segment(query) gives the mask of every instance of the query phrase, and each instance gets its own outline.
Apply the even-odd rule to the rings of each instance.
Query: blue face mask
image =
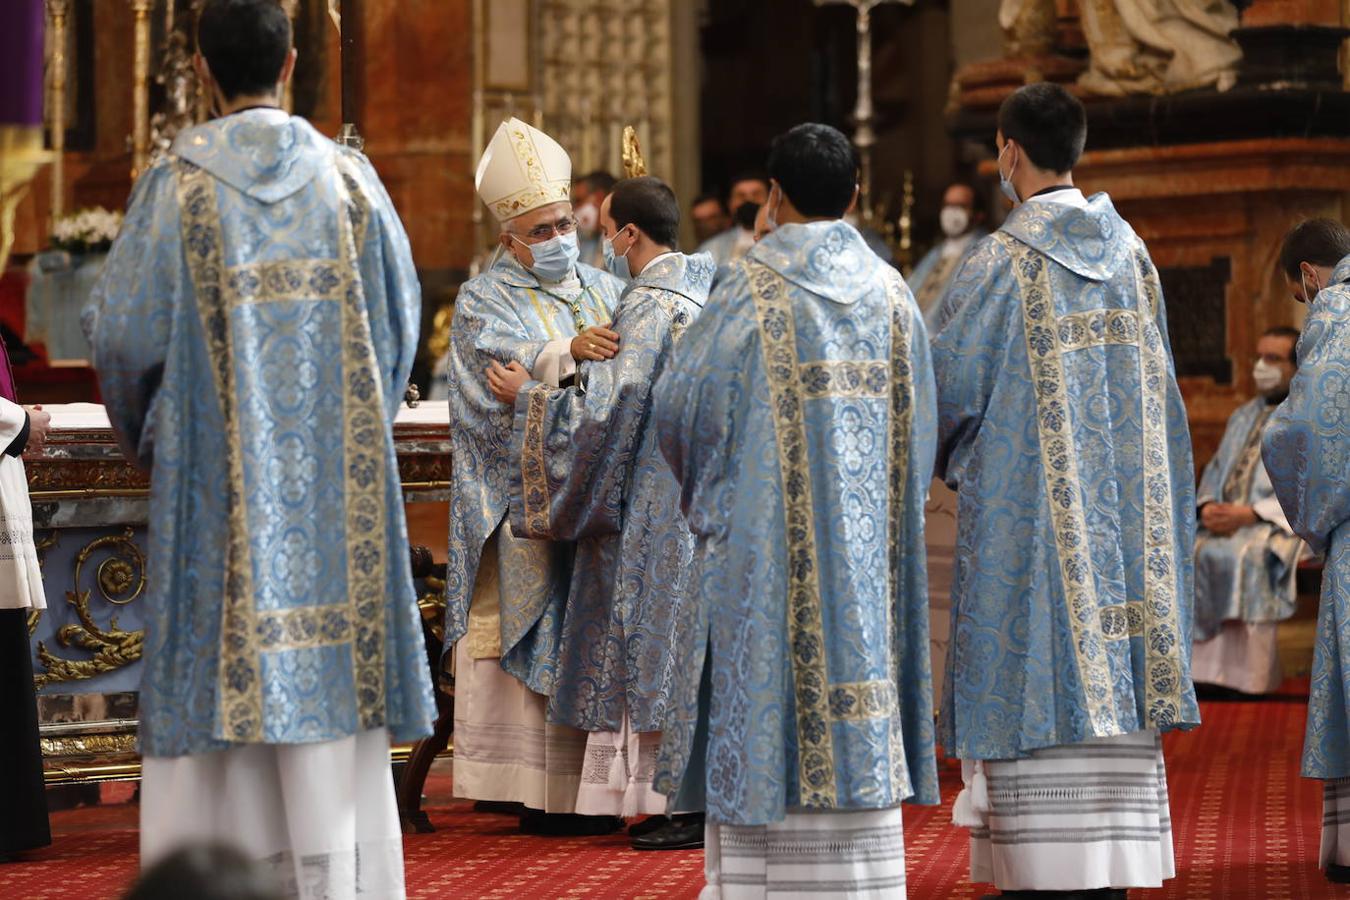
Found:
[[[1003,194],[1015,205],[1020,202],[1017,192],[1010,179],[1012,172],[1010,171],[1008,176],[1004,175],[1000,166],[999,168],[1000,188]],[[1011,145],[1005,142],[1003,150],[999,155],[998,160],[1001,162],[1002,155],[1007,149]]]
[[[514,235],[512,237],[530,250],[533,260],[529,270],[544,282],[559,282],[572,271],[580,256],[577,235],[574,231],[559,235],[537,244],[527,244]]]
[[[602,253],[606,269],[613,275],[626,282],[631,281],[632,277],[626,256],[627,250],[622,256],[615,253],[612,238],[602,238]]]

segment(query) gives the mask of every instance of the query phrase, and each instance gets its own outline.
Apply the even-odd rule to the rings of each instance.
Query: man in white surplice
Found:
[[[1278,501],[1261,456],[1261,437],[1270,415],[1287,396],[1296,367],[1297,329],[1281,326],[1267,330],[1256,343],[1257,360],[1253,374],[1259,396],[1239,407],[1230,418],[1217,453],[1205,468],[1197,493],[1199,524],[1196,543],[1194,640],[1192,670],[1194,681],[1256,694],[1276,691],[1282,679],[1277,649],[1277,623],[1295,613],[1297,563],[1305,545],[1294,533]]]

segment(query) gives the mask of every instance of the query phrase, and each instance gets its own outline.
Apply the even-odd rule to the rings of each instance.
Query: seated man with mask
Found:
[[[1258,357],[1253,374],[1258,396],[1233,412],[1217,452],[1204,471],[1198,490],[1199,525],[1195,553],[1195,603],[1192,668],[1193,681],[1256,694],[1276,691],[1282,679],[1276,644],[1277,623],[1292,616],[1296,604],[1295,568],[1304,544],[1294,533],[1281,508],[1260,455],[1262,431],[1272,412],[1287,396],[1295,369],[1299,330],[1282,325],[1265,331],[1256,344]]]
[[[569,198],[570,157],[550,136],[513,117],[500,126],[483,155],[475,178],[478,194],[500,223],[499,257],[491,267],[461,286],[451,327],[448,376],[453,460],[447,576],[446,649],[454,648],[456,674],[454,788],[457,797],[525,805],[522,830],[533,833],[602,832],[622,826],[618,820],[572,820],[585,746],[584,733],[545,722],[545,706],[558,674],[558,644],[571,577],[572,545],[530,539],[513,531],[509,518],[512,413],[491,395],[483,370],[490,361],[523,365],[538,381],[554,385],[573,377],[578,360],[609,358],[617,351],[617,334],[599,326],[608,323],[622,287],[621,281],[578,261],[577,224]]]
[[[511,525],[515,534],[556,541],[577,541],[576,563],[563,627],[555,689],[549,705],[550,720],[590,732],[576,811],[599,815],[663,814],[667,799],[651,789],[675,660],[671,642],[683,614],[693,539],[679,507],[679,486],[656,446],[656,431],[649,427],[652,387],[707,299],[715,266],[710,255],[675,252],[680,211],[674,191],[653,176],[622,180],[602,204],[603,247],[609,271],[630,282],[617,306],[613,328],[621,337],[623,352],[614,359],[582,365],[575,386],[563,389],[534,380],[520,364],[492,364],[487,378],[496,397],[515,406],[511,475]],[[660,815],[632,831],[636,849],[687,849],[702,846],[702,814],[692,813],[667,821]]]

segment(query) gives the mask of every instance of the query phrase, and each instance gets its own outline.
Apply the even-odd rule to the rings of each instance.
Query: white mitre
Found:
[[[501,124],[489,143],[479,163],[475,178],[475,186],[480,197],[499,221],[508,220],[545,205],[570,199],[571,160],[565,150],[547,134],[512,116]]]

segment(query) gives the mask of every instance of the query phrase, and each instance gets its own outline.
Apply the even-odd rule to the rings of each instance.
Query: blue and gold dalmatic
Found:
[[[633,732],[660,731],[668,699],[672,667],[685,664],[671,655],[674,630],[683,609],[692,539],[678,505],[679,489],[658,448],[651,422],[651,393],[655,379],[679,350],[678,341],[705,304],[716,267],[710,255],[670,254],[649,264],[621,295],[613,326],[620,336],[620,351],[614,359],[581,365],[576,387],[561,390],[537,383],[525,386],[517,400],[514,441],[518,456],[511,474],[512,531],[536,537],[578,541],[569,599],[562,627],[555,689],[549,703],[549,720],[588,731],[618,731],[626,712]]]
[[[947,753],[965,759],[1022,758],[1035,749],[1142,730],[1193,726],[1200,722],[1190,675],[1192,563],[1195,529],[1194,476],[1186,413],[1174,376],[1160,284],[1145,247],[1103,194],[1097,194],[1083,208],[1041,200],[1024,203],[968,258],[945,297],[932,350],[939,404],[938,474],[960,495],[952,605],[952,638],[942,702],[940,739]]]
[[[453,464],[447,571],[446,650],[469,631],[469,609],[485,545],[496,532],[499,536],[497,551],[500,574],[500,647],[501,667],[536,693],[552,695],[563,614],[570,583],[571,546],[513,536],[504,541],[509,504],[513,409],[490,394],[484,369],[492,362],[519,362],[532,372],[548,343],[573,338],[585,327],[608,324],[624,285],[617,278],[583,264],[575,265],[576,282],[567,288],[544,283],[508,255],[488,270],[460,287],[451,328],[449,394]]]
[[[1349,256],[1336,267],[1329,284],[1313,298],[1297,351],[1299,365],[1287,398],[1271,417],[1263,438],[1263,456],[1277,496],[1295,532],[1326,557],[1316,638],[1302,769],[1303,776],[1322,779],[1350,778],[1350,493],[1350,260]]]
[[[706,808],[710,821],[750,826],[782,820],[789,809],[867,809],[938,801],[933,730],[923,506],[932,471],[935,405],[926,335],[917,306],[899,275],[878,258],[852,226],[836,221],[785,225],[758,243],[716,288],[703,314],[688,330],[656,388],[653,415],[661,448],[681,486],[681,505],[695,538],[688,612],[681,616],[671,707],[666,719],[657,789],[674,796],[676,809]]]
[[[185,131],[136,184],[122,233],[115,243],[85,320],[109,416],[128,457],[151,469],[145,667],[140,695],[141,749],[156,757],[200,753],[236,744],[318,742],[384,726],[397,741],[428,734],[435,711],[407,554],[407,535],[391,428],[417,346],[421,295],[403,227],[370,164],[280,110],[249,110]]]

